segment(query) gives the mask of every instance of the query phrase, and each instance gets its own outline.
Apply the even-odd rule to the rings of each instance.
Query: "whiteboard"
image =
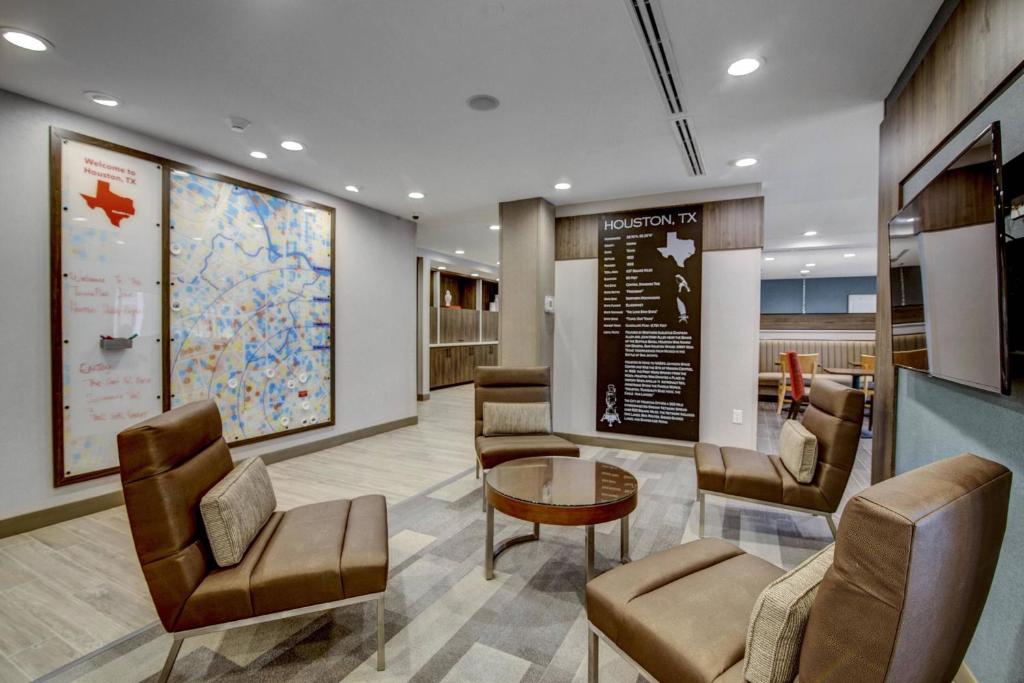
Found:
[[[54,294],[59,294],[61,309],[54,326],[54,351],[60,358],[61,376],[54,383],[56,485],[66,484],[112,472],[118,467],[116,433],[163,410],[161,324],[162,221],[163,171],[159,163],[89,142],[77,135],[54,132],[60,139],[54,151],[59,170],[60,221],[55,219],[55,242],[59,240],[59,263],[54,263]],[[100,339],[102,335],[119,338],[133,337],[131,349],[101,350]]]

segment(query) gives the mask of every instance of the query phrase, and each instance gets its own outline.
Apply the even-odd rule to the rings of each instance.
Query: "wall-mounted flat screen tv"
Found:
[[[1005,258],[1005,235],[1000,128],[996,121],[974,140],[959,156],[912,198],[889,224],[890,279],[892,310],[894,365],[928,372],[933,376],[993,392],[1010,394],[1009,329],[1007,322],[1007,286]],[[910,350],[904,340],[920,339],[923,332],[925,345]]]

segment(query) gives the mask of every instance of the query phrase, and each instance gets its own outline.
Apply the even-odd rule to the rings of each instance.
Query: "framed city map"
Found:
[[[169,281],[167,294],[171,407],[206,398],[214,398],[222,414],[225,440],[234,445],[334,424],[333,328],[334,324],[334,209],[325,206],[301,202],[267,189],[178,167],[169,174]]]

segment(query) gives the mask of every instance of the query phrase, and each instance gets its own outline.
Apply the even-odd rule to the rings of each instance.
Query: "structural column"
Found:
[[[555,217],[554,205],[542,198],[532,198],[499,204],[500,222],[501,301],[499,363],[504,366],[552,365],[554,342],[554,316],[544,312],[544,297],[554,295]]]

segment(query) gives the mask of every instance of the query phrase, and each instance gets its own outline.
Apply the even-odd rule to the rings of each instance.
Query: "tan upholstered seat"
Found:
[[[564,439],[553,435],[520,435],[518,436],[494,436],[490,437],[480,436],[476,437],[476,448],[481,465],[486,470],[504,462],[521,458],[542,455],[579,456],[579,447]]]
[[[552,434],[501,435],[483,437],[483,406],[484,402],[501,403],[551,403],[550,367],[511,367],[481,366],[476,369],[474,389],[475,445],[477,457],[477,477],[483,469],[486,482],[486,471],[506,461],[535,456],[554,455],[579,457],[579,448],[572,442]]]
[[[777,455],[740,448],[704,443],[697,443],[694,450],[697,473],[702,537],[706,494],[718,494],[803,509],[826,517],[832,529],[831,515],[839,506],[855,461],[860,436],[864,398],[863,393],[819,377],[810,390],[808,407],[801,423],[818,438],[818,461],[812,481],[807,484],[800,484],[785,467]]]
[[[128,515],[137,553],[159,617],[166,630],[177,636],[162,677],[167,676],[185,632],[251,619],[304,608],[314,611],[328,608],[341,601],[378,600],[378,619],[383,618],[382,599],[388,577],[388,541],[386,501],[378,495],[318,503],[272,514],[237,565],[219,569],[213,561],[199,508],[201,498],[234,467],[222,434],[219,411],[212,400],[185,405],[132,427],[118,434],[121,473]],[[383,641],[379,643],[379,666],[383,667]]]
[[[999,464],[966,453],[925,467],[870,487],[849,502],[838,531],[833,565],[825,574],[812,605],[799,654],[799,681],[951,681],[960,665],[983,610],[998,559],[1006,522],[1012,474]],[[746,632],[757,595],[784,571],[721,540],[704,538],[610,570],[590,582],[585,590],[590,627],[590,681],[597,683],[598,635],[606,639],[655,679],[677,683],[742,683]]]
[[[587,586],[586,601],[588,619],[598,630],[624,650],[642,667],[659,680],[686,683],[693,681],[711,681],[743,657],[747,623],[756,599],[765,586],[785,571],[722,540],[706,539],[674,548],[617,568],[594,579]]]

